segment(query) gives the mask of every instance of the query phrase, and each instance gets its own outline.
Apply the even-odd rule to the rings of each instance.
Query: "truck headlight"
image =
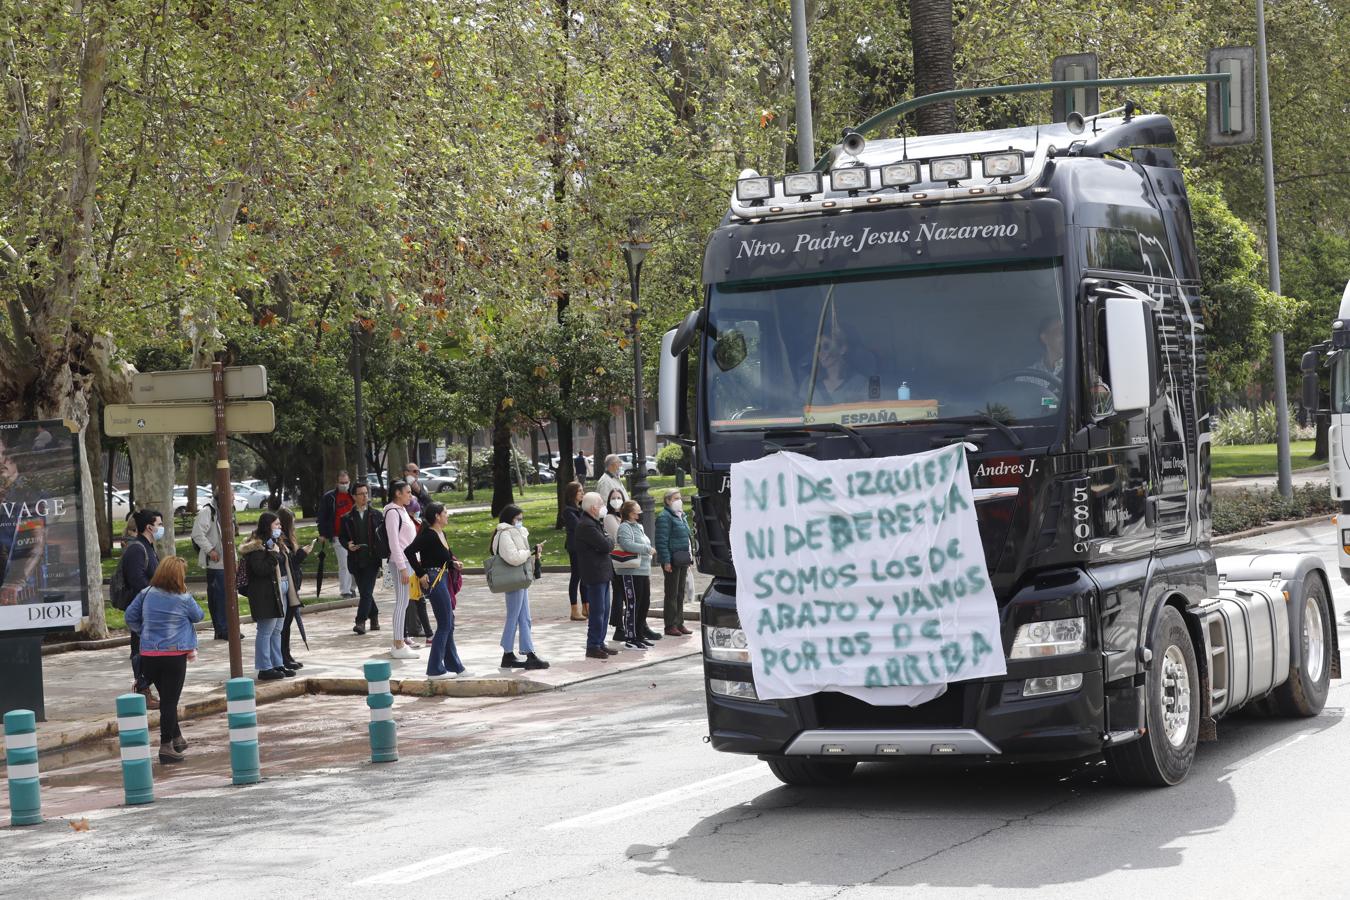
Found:
[[[711,692],[718,695],[747,700],[759,700],[753,683],[748,682],[711,678],[708,683]]]
[[[1075,653],[1083,651],[1086,645],[1086,630],[1084,617],[1069,618],[1029,623],[1019,627],[1013,645],[1010,658],[1033,658]]]
[[[713,626],[704,625],[704,629],[708,658],[716,660],[749,663],[750,659],[745,632],[740,628]]]
[[[1071,674],[1028,679],[1024,683],[1022,697],[1042,696],[1067,692],[1079,689],[1082,685],[1083,679],[1082,673],[1075,673]]]

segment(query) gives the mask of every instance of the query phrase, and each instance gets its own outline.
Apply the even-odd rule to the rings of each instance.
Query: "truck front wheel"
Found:
[[[774,775],[785,784],[793,786],[808,787],[821,787],[841,784],[847,781],[856,767],[856,761],[825,761],[791,758],[770,758],[766,760]]]
[[[1320,577],[1310,575],[1303,590],[1302,627],[1299,658],[1292,660],[1288,680],[1271,694],[1271,707],[1277,714],[1290,717],[1311,717],[1321,712],[1328,695],[1331,665],[1331,646],[1332,625],[1326,589]]]
[[[1144,786],[1172,786],[1184,780],[1195,757],[1201,713],[1198,670],[1193,644],[1180,613],[1173,606],[1162,609],[1152,646],[1153,655],[1147,675],[1148,694],[1146,733],[1136,741],[1106,751],[1106,759],[1115,779],[1124,784]]]

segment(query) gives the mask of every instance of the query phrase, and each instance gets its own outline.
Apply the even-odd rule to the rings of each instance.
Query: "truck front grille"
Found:
[[[838,729],[886,729],[916,727],[959,727],[963,725],[965,691],[963,687],[953,685],[941,697],[916,707],[900,706],[875,706],[845,694],[826,692],[814,696],[815,711],[819,727]]]

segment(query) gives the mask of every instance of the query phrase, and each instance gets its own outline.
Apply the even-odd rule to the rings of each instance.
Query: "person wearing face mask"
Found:
[[[581,507],[584,514],[573,530],[573,544],[581,574],[582,594],[589,611],[585,656],[590,659],[606,660],[619,652],[604,644],[606,625],[609,619],[611,583],[614,571],[610,553],[615,545],[607,536],[601,521],[606,503],[599,493],[591,492],[582,496]]]
[[[646,638],[645,617],[650,604],[650,562],[655,551],[640,522],[641,506],[636,501],[628,500],[621,506],[619,517],[621,521],[617,531],[617,548],[629,556],[628,561],[616,562],[615,568],[621,583],[621,592],[615,603],[621,607],[620,626],[621,637],[626,648],[642,650],[651,648],[653,644]]]
[[[626,642],[622,618],[624,609],[623,604],[625,587],[621,567],[628,555],[618,546],[618,530],[622,520],[620,513],[626,498],[620,489],[614,488],[605,494],[606,502],[603,524],[605,533],[616,549],[615,571],[611,583],[611,609],[609,625],[614,628],[613,641],[621,643]]]
[[[578,523],[583,515],[580,504],[584,489],[580,481],[574,481],[567,484],[564,490],[564,504],[562,515],[566,537],[565,548],[568,552],[570,574],[568,590],[571,621],[586,621],[588,616],[587,606],[580,597],[581,576],[573,541],[573,534]]]
[[[420,467],[415,463],[409,462],[404,466],[403,479],[409,486],[411,493],[410,501],[406,508],[408,513],[416,522],[420,523],[423,510],[432,502],[430,495],[420,480]]]
[[[346,469],[338,472],[334,489],[327,492],[322,496],[318,513],[317,523],[320,537],[333,546],[337,564],[340,594],[343,599],[354,599],[357,595],[353,576],[348,567],[348,550],[341,538],[343,534],[343,522],[354,506],[354,498],[351,488],[351,479]]]
[[[288,581],[288,590],[283,590],[283,598],[287,603],[281,635],[282,663],[283,667],[299,671],[304,665],[293,658],[291,646],[292,625],[301,610],[300,592],[303,581],[303,561],[313,550],[316,540],[303,547],[299,546],[296,535],[294,513],[284,505],[278,512],[278,522],[282,530],[280,543],[285,559],[282,569],[283,580]]]
[[[283,529],[276,514],[266,511],[259,518],[256,530],[240,548],[241,562],[247,573],[246,593],[256,628],[255,643],[255,666],[259,682],[296,676],[295,670],[284,667],[281,636],[287,602],[293,589],[287,574],[289,567],[283,544]]]
[[[163,539],[165,532],[161,514],[156,510],[143,508],[132,515],[137,536],[124,547],[119,566],[123,567],[123,573],[128,590],[127,599],[135,598],[149,585],[160,562],[153,542]],[[142,671],[139,636],[134,630],[131,634],[130,655],[134,678],[133,691],[145,695],[148,709],[159,709],[159,702],[152,694],[149,684]]]
[[[687,574],[692,561],[690,531],[684,515],[682,492],[678,489],[670,489],[663,497],[663,507],[655,522],[655,549],[664,574],[664,599],[663,604],[665,631],[666,636],[686,636],[693,633],[683,625],[683,611]]]
[[[501,669],[522,668],[532,670],[549,668],[549,664],[537,656],[532,640],[528,588],[505,593],[506,613],[501,642],[503,653]],[[528,531],[523,525],[523,511],[513,503],[503,508],[491,544],[491,552],[502,559],[508,566],[520,566],[541,556],[543,544],[530,545]],[[519,648],[526,658],[522,660],[514,654],[517,634],[519,635]]]
[[[620,468],[623,462],[617,454],[609,454],[604,461],[604,472],[598,479],[596,487],[598,493],[608,501],[616,490],[620,497],[620,505],[629,499],[626,489],[620,476]]]

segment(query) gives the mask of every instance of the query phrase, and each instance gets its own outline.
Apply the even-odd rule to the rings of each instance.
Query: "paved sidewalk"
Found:
[[[648,651],[625,650],[607,662],[584,658],[586,623],[568,620],[567,574],[547,574],[530,589],[534,641],[538,655],[552,664],[546,671],[499,670],[504,606],[501,595],[491,594],[482,575],[466,575],[456,612],[456,645],[468,675],[432,683],[426,678],[427,650],[423,649],[416,660],[392,660],[394,692],[402,694],[471,697],[506,697],[549,690],[649,664],[700,653],[701,640],[691,620],[692,636],[662,638]],[[47,722],[39,724],[39,748],[45,752],[115,734],[115,697],[132,689],[127,646],[108,649],[70,652],[43,657]],[[292,635],[292,650],[304,667],[296,678],[257,684],[260,703],[309,694],[364,694],[366,690],[362,667],[370,659],[390,659],[393,594],[378,584],[376,595],[383,630],[359,635],[353,632],[353,608],[311,612],[304,617],[310,646],[306,649],[297,632]],[[222,712],[225,706],[223,684],[229,677],[228,643],[211,640],[209,630],[202,635],[198,661],[190,665],[181,704],[185,718]],[[253,677],[253,625],[242,626],[245,676]],[[662,601],[661,581],[654,578],[654,606]],[[662,632],[659,610],[652,610],[651,628]],[[697,618],[697,607],[692,603],[685,606],[685,619]],[[697,575],[696,588],[701,592],[708,578]]]

